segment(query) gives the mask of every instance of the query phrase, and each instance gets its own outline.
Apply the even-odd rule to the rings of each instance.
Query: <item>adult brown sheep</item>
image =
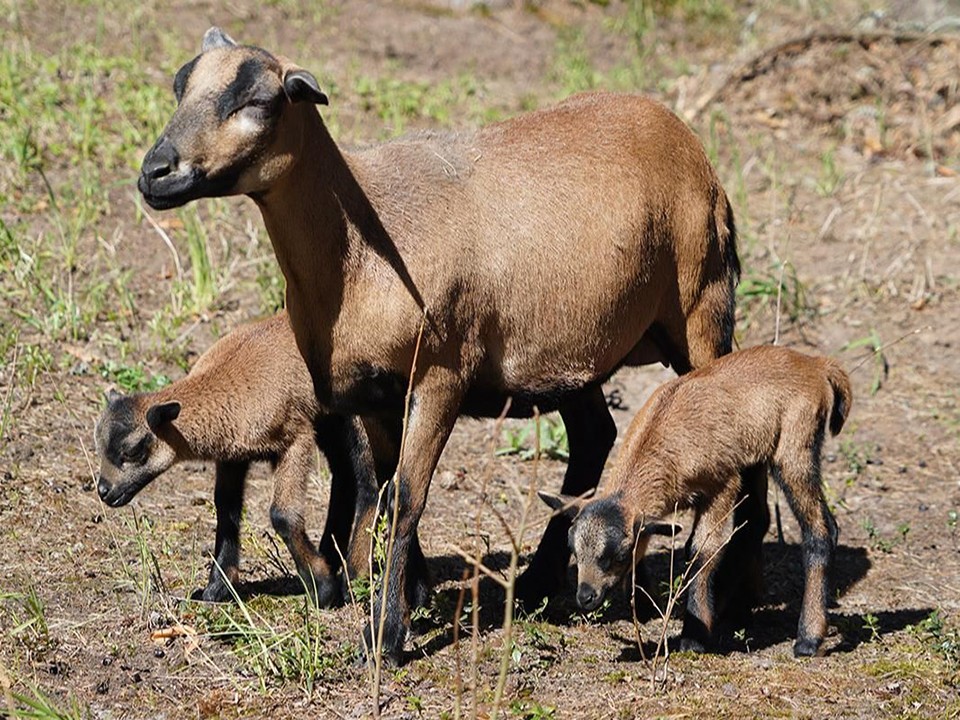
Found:
[[[398,472],[397,559],[379,589],[379,603],[386,603],[383,652],[391,660],[400,660],[410,609],[403,593],[407,553],[426,502],[430,479],[458,415],[497,416],[509,397],[512,417],[558,409],[568,429],[570,460],[561,491],[575,496],[595,487],[616,434],[600,385],[621,366],[665,362],[681,374],[731,350],[735,288],[740,273],[730,204],[697,138],[661,104],[639,96],[596,93],[576,96],[556,106],[462,134],[420,134],[348,154],[335,144],[314,105],[328,102],[311,73],[260,48],[238,45],[216,27],[204,35],[201,54],[178,71],[173,86],[180,105],[143,162],[139,187],[149,206],[169,209],[201,197],[246,194],[258,204],[287,284],[287,304],[293,329],[321,404],[337,413],[401,417],[418,334],[425,312],[428,318],[414,381],[405,450]],[[518,581],[518,596],[528,606],[555,592],[564,580],[569,559],[566,538],[569,520],[552,519],[530,566]],[[766,486],[753,485],[744,511],[751,515],[749,558],[757,558],[767,519]]]

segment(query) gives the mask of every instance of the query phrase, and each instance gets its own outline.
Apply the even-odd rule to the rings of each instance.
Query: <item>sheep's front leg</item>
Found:
[[[396,506],[393,550],[385,571],[380,574],[377,584],[377,600],[373,615],[374,624],[366,628],[367,646],[375,651],[378,631],[382,631],[382,654],[387,663],[400,664],[410,621],[409,586],[407,578],[410,560],[416,560],[417,527],[425,505],[432,475],[456,419],[462,394],[429,374],[416,386],[412,399],[404,447],[396,476],[387,484],[385,502],[387,517],[392,521]]]
[[[339,587],[333,570],[328,562],[317,550],[306,533],[304,515],[306,500],[307,482],[313,463],[316,445],[313,433],[304,432],[299,435],[286,450],[276,465],[274,477],[274,494],[270,512],[272,525],[289,550],[308,593],[320,607],[328,607],[338,602],[340,598]]]
[[[739,479],[730,478],[719,493],[697,510],[697,516],[691,538],[685,582],[689,582],[686,608],[681,635],[681,651],[704,652],[713,647],[716,622],[715,591],[715,571],[721,561],[734,528],[734,510],[739,489]]]
[[[616,426],[611,416],[601,387],[597,385],[568,395],[561,403],[559,410],[565,426],[569,443],[569,460],[561,492],[566,495],[579,496],[597,487],[605,463],[617,435]],[[545,599],[554,595],[565,586],[570,554],[567,537],[571,522],[565,515],[557,515],[550,520],[530,564],[516,582],[516,595],[522,607],[528,611],[535,610]]]
[[[240,525],[246,478],[250,462],[217,462],[214,499],[217,523],[214,556],[215,560],[211,568],[207,586],[201,591],[194,593],[194,598],[209,602],[224,602],[230,600],[232,595],[226,583],[235,584],[239,576],[240,548]]]
[[[376,528],[378,516],[377,511],[380,500],[379,487],[390,480],[396,471],[403,427],[398,423],[395,428],[380,419],[365,417],[362,421],[363,431],[360,443],[354,446],[354,453],[368,453],[375,469],[375,478],[371,479],[365,474],[357,485],[353,528],[346,557],[345,583],[360,578],[368,578],[371,560],[371,541]],[[411,607],[419,607],[427,602],[430,587],[425,558],[416,535],[411,546],[407,575],[407,600]],[[345,588],[345,595],[349,595],[349,590]]]

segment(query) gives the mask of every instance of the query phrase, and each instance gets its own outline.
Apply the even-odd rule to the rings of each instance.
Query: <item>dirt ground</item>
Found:
[[[315,72],[332,99],[323,116],[342,143],[372,143],[415,128],[476,126],[595,87],[648,92],[690,122],[716,164],[736,211],[744,273],[739,293],[737,342],[742,346],[771,342],[838,357],[852,375],[856,400],[846,429],[825,444],[824,485],[841,530],[825,656],[803,661],[791,657],[802,586],[797,526],[781,499],[783,544],[773,526],[765,544],[767,594],[750,627],[732,628],[719,655],[673,654],[658,674],[641,660],[628,604],[619,598],[602,612],[584,618],[568,593],[514,626],[502,715],[522,718],[735,717],[960,717],[960,486],[960,2],[919,2],[661,0],[657,2],[328,2],[307,7],[287,0],[175,3],[162,10],[119,3],[0,0],[0,263],[0,718],[371,717],[370,676],[355,662],[365,605],[310,611],[268,521],[271,482],[265,468],[254,473],[245,515],[242,608],[184,601],[204,580],[214,532],[212,465],[192,462],[168,472],[121,510],[108,509],[93,490],[92,430],[107,387],[145,388],[157,375],[176,377],[220,334],[275,307],[280,286],[258,212],[249,200],[206,201],[191,211],[146,214],[134,188],[140,159],[173,109],[170,86],[176,68],[193,57],[205,28],[217,23],[237,38],[288,55]],[[467,608],[456,618],[466,564],[456,549],[480,550],[491,569],[506,572],[510,543],[489,505],[517,524],[530,482],[558,490],[564,463],[494,452],[531,443],[529,423],[462,420],[451,438],[434,479],[420,533],[437,589],[431,607],[418,613],[405,667],[385,673],[380,700],[384,718],[489,716],[504,646],[502,589],[481,581],[476,623]],[[623,370],[607,386],[621,430],[669,369]],[[314,482],[309,526],[319,535],[328,480],[322,466]],[[657,582],[668,582],[671,552],[664,543],[653,551],[649,569]],[[537,542],[548,511],[535,505],[520,564]],[[640,627],[648,654],[662,627],[653,619]]]

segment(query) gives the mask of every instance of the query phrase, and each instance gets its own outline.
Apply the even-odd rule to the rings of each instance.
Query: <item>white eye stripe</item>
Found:
[[[246,112],[243,109],[236,114],[236,121],[235,126],[238,131],[247,134],[251,134],[257,132],[261,129],[261,123],[255,118],[251,112]]]

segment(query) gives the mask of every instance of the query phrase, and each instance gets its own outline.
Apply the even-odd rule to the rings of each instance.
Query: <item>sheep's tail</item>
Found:
[[[824,364],[828,382],[831,387],[833,395],[829,423],[829,427],[832,435],[837,435],[841,430],[848,416],[852,403],[852,391],[849,376],[838,362],[832,359],[824,358]]]

